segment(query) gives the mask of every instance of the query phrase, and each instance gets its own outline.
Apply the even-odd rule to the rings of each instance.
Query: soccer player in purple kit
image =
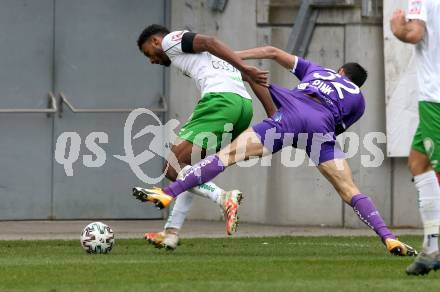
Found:
[[[255,124],[240,135],[237,139],[214,155],[209,156],[191,167],[185,175],[163,189],[158,188],[148,189],[134,188],[133,195],[143,201],[150,201],[161,207],[167,207],[175,197],[186,190],[211,180],[230,166],[240,161],[255,157],[260,157],[277,152],[285,146],[291,146],[304,149],[312,161],[316,164],[318,169],[334,187],[345,203],[349,204],[362,221],[377,233],[389,252],[395,255],[412,256],[417,253],[413,248],[398,240],[387,227],[371,199],[360,191],[354,183],[350,167],[344,158],[344,154],[336,142],[336,135],[342,133],[363,115],[365,108],[365,100],[359,88],[367,79],[367,72],[358,63],[346,63],[336,72],[271,46],[267,46],[236,52],[243,59],[272,59],[290,71],[300,80],[300,84],[292,90],[271,84],[268,89],[278,109],[272,117]]]

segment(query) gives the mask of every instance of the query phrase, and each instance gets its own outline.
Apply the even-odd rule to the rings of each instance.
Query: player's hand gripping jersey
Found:
[[[192,46],[194,38],[196,34],[188,31],[174,31],[165,36],[162,41],[162,47],[174,66],[178,68],[184,74],[194,79],[197,87],[201,92],[201,97],[208,93],[216,93],[225,92],[234,93],[248,99],[252,99],[245,89],[240,71],[227,62],[207,52],[198,53],[194,53]]]
[[[333,70],[322,67],[307,60],[297,57],[295,64],[291,72],[302,82],[292,91],[300,93],[317,96],[321,102],[333,115],[336,126],[335,132],[337,136],[348,128],[362,116],[365,110],[365,100],[358,86],[345,77],[338,74]]]

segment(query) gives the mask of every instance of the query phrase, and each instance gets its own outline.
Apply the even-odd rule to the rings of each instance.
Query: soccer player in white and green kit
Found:
[[[185,166],[192,165],[191,154],[195,151],[201,151],[203,157],[207,149],[219,150],[225,133],[232,134],[233,140],[250,125],[253,113],[251,96],[247,92],[242,79],[242,74],[257,93],[259,86],[267,84],[267,73],[251,66],[247,65],[224,44],[214,37],[197,34],[185,30],[171,32],[165,27],[155,24],[147,27],[140,35],[137,42],[139,48],[152,64],[167,66],[174,65],[185,75],[193,79],[201,93],[201,97],[188,121],[183,125],[178,135],[178,139],[171,149],[172,154],[167,161],[167,168],[166,177],[173,181],[177,178],[185,175]],[[159,232],[146,233],[145,238],[154,245],[171,249],[176,249],[178,241],[178,234],[189,211],[192,200],[192,193],[209,198],[220,206],[224,213],[226,222],[226,231],[228,235],[236,231],[238,217],[237,213],[242,194],[237,190],[226,192],[211,181],[192,189],[181,196],[176,201],[163,231]],[[258,95],[269,116],[276,111],[270,97],[266,94]],[[207,132],[212,139],[203,139]],[[173,155],[177,160],[173,164]]]
[[[419,92],[419,124],[413,140],[408,162],[419,196],[419,208],[424,228],[423,250],[416,259],[406,270],[407,274],[412,275],[426,274],[431,270],[440,269],[440,256],[438,246],[438,241],[440,222],[440,189],[435,171],[440,172],[440,44],[440,0],[409,0],[408,13],[405,19],[405,12],[399,9],[395,11],[391,19],[391,29],[394,35],[403,42],[415,44],[415,51]]]

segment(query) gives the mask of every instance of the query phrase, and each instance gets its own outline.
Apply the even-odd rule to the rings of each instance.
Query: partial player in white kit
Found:
[[[419,209],[424,229],[423,250],[416,259],[406,270],[407,274],[412,275],[428,274],[430,270],[436,270],[440,268],[440,256],[438,246],[438,241],[440,222],[440,189],[436,173],[440,172],[440,0],[409,0],[408,13],[405,19],[405,12],[399,9],[394,12],[390,23],[393,34],[401,41],[415,45],[415,51],[419,92],[419,124],[413,140],[408,161],[408,165],[413,176],[416,188],[418,192]]]

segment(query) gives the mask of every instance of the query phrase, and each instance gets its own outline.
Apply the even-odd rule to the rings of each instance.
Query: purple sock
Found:
[[[377,233],[380,237],[384,243],[387,238],[395,239],[396,238],[393,234],[388,228],[380,215],[374,204],[369,197],[363,194],[359,194],[352,197],[351,205],[358,216],[363,222]]]
[[[185,176],[177,180],[168,186],[164,188],[164,192],[174,197],[176,197],[181,193],[194,187],[202,184],[211,180],[219,174],[224,171],[225,168],[223,164],[219,159],[219,158],[216,154],[207,157],[190,168],[185,175]]]

